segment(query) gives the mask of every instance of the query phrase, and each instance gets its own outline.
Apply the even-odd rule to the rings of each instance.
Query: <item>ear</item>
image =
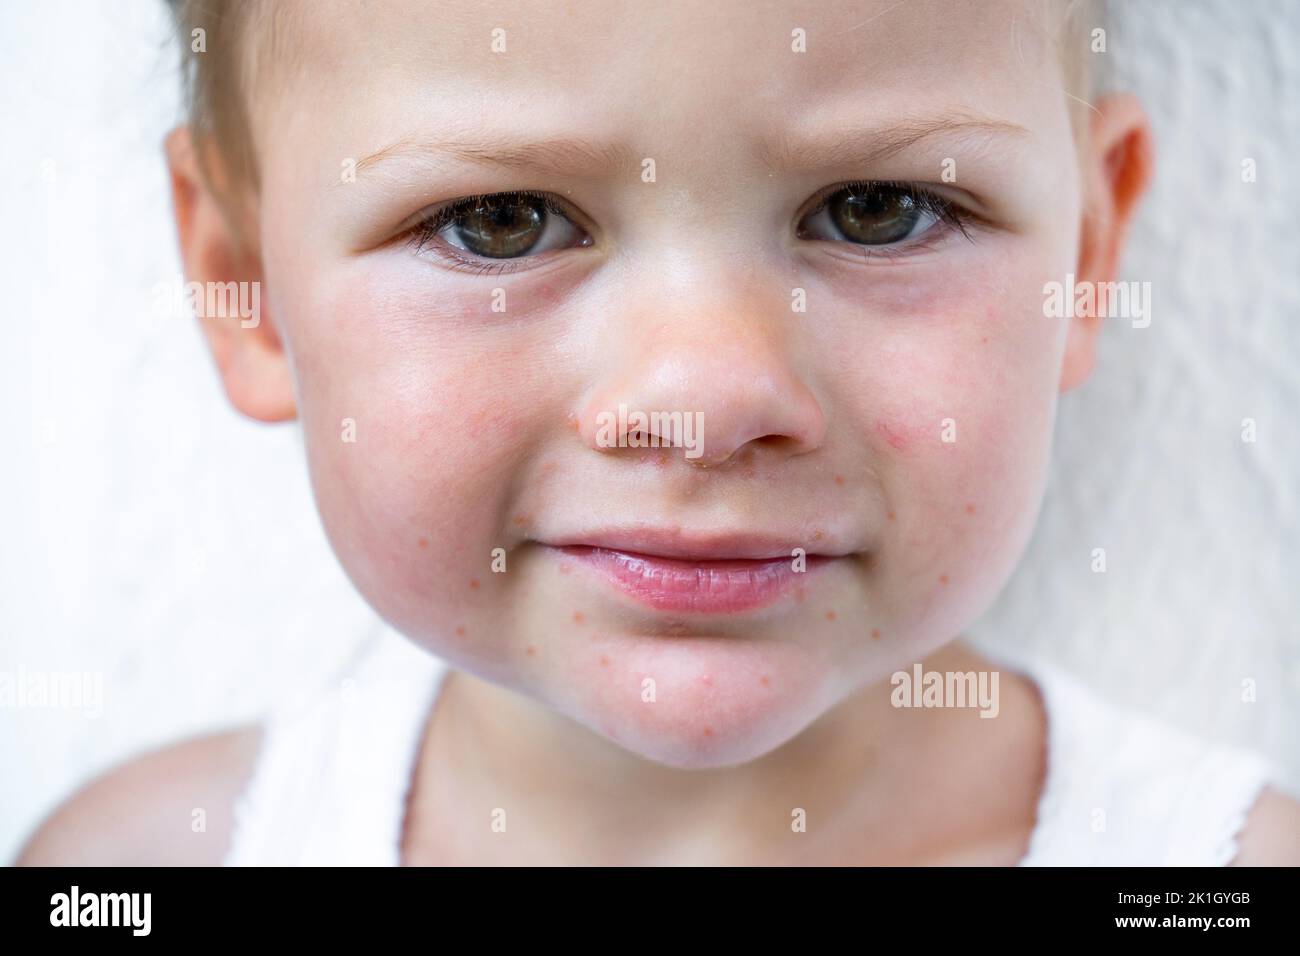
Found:
[[[1148,120],[1140,102],[1130,94],[1114,94],[1099,99],[1092,114],[1087,142],[1082,158],[1084,206],[1079,257],[1075,272],[1076,282],[1103,283],[1114,281],[1130,224],[1154,170],[1154,143]],[[1089,376],[1095,363],[1097,337],[1104,319],[1100,316],[1074,316],[1070,320],[1059,386],[1062,393],[1083,383]]]
[[[262,267],[258,252],[243,240],[229,212],[202,173],[189,127],[174,128],[165,141],[182,262],[187,281],[201,283],[206,290],[211,283],[253,283],[245,300],[258,303],[257,315],[245,319],[237,312],[199,317],[228,398],[239,411],[256,420],[272,422],[292,419],[296,413],[292,377],[286,353],[271,318],[263,308]]]

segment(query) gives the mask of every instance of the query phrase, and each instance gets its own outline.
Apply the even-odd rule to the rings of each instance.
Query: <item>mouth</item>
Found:
[[[698,536],[642,531],[591,535],[583,539],[551,545],[618,592],[649,608],[676,613],[727,614],[762,608],[797,593],[799,585],[834,561],[845,559],[849,552],[835,553],[826,547],[814,552],[788,539],[742,534]]]

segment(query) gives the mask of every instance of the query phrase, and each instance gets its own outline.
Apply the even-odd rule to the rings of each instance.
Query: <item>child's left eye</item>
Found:
[[[507,192],[462,198],[436,210],[411,229],[411,242],[417,252],[434,245],[460,268],[477,272],[501,272],[510,269],[509,261],[535,257],[559,249],[591,245],[591,238],[570,219],[563,207],[550,195],[527,192]]]
[[[845,184],[824,195],[812,211],[800,221],[797,231],[798,238],[847,242],[867,247],[896,247],[925,237],[939,225],[948,225],[964,232],[965,217],[954,203],[915,184],[870,181]]]

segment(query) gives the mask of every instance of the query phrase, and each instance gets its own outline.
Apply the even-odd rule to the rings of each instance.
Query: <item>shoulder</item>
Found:
[[[1265,788],[1251,810],[1239,839],[1239,851],[1232,864],[1236,866],[1300,866],[1300,802],[1287,796],[1270,786]]]
[[[101,774],[64,801],[45,819],[19,855],[17,865],[42,866],[91,865],[161,866],[170,865],[219,865],[228,850],[233,829],[235,803],[250,778],[257,760],[263,729],[256,723],[181,741],[138,756]]]

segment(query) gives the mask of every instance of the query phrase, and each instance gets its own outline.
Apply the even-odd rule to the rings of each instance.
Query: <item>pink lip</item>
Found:
[[[583,563],[627,595],[655,609],[674,612],[729,613],[754,609],[773,603],[787,593],[793,585],[833,558],[827,555],[807,554],[805,571],[795,572],[790,548],[781,549],[749,539],[737,550],[766,551],[766,555],[754,557],[718,556],[720,545],[696,543],[683,549],[697,553],[689,556],[657,554],[591,545],[565,545],[559,549]]]

